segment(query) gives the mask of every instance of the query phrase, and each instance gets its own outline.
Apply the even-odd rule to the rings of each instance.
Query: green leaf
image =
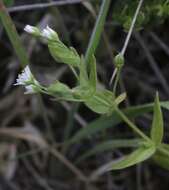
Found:
[[[165,153],[161,151],[160,150],[155,153],[153,157],[153,161],[158,165],[163,168],[169,170],[169,145],[167,144],[162,144],[161,146],[164,152],[165,149]]]
[[[90,72],[89,73],[89,81],[91,86],[95,89],[96,89],[97,81],[97,75],[96,64],[96,60],[93,54],[91,61],[90,59],[89,68]]]
[[[57,39],[49,40],[48,41],[48,47],[50,52],[53,57],[57,62],[61,62],[72,66],[75,67],[79,67],[81,61],[79,56],[75,49],[71,47],[69,48],[63,44],[60,40],[56,38]]]
[[[118,170],[126,168],[134,165],[144,161],[151,157],[155,152],[156,149],[154,145],[144,145],[142,146],[130,154],[122,158],[117,160],[118,161],[112,161],[105,164],[95,171],[91,176],[92,179],[94,179],[100,175],[108,171],[114,170]]]
[[[90,150],[88,151],[78,158],[77,163],[78,163],[89,157],[97,154],[100,153],[107,151],[108,151],[112,150],[111,151],[116,148],[122,148],[137,147],[143,143],[144,142],[140,139],[120,139],[116,140],[109,140],[101,143],[96,146]]]
[[[113,111],[115,105],[114,100],[114,96],[112,92],[107,90],[103,90],[101,91],[96,91],[93,96],[92,96],[85,101],[85,105],[93,111],[99,114],[108,114]]]
[[[106,115],[102,116],[88,124],[86,127],[81,129],[70,139],[70,143],[76,143],[83,139],[90,137],[92,135],[93,135],[98,132],[106,129],[107,128],[113,127],[118,124],[123,121],[122,120],[119,116],[119,115],[114,112],[110,115]],[[139,106],[135,106],[121,110],[126,114],[126,116],[130,118],[134,118],[141,115],[152,111],[153,109],[154,103],[149,103],[151,104],[146,104]],[[164,101],[166,102],[161,102],[161,106],[164,108],[169,110],[169,101]]]
[[[160,144],[163,138],[163,127],[164,129],[163,124],[164,126],[163,122],[163,118],[161,109],[160,104],[158,93],[156,95],[154,106],[154,112],[152,125],[151,134],[151,138],[156,145],[157,147]]]
[[[151,157],[155,152],[156,148],[153,146],[148,147],[144,146],[141,147],[129,155],[114,163],[107,169],[110,170],[116,170],[126,168],[139,163],[144,161]]]

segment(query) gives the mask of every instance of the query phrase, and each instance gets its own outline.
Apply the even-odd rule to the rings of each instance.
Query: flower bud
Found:
[[[49,40],[57,40],[55,39],[59,40],[58,35],[57,33],[48,26],[44,29],[43,29],[42,33],[42,37],[44,37],[48,39]]]
[[[40,32],[38,28],[33,26],[27,25],[26,25],[24,29],[24,31],[25,31],[30,34],[37,36],[40,36]]]
[[[123,67],[125,60],[124,61],[124,57],[120,52],[117,56],[116,54],[114,61],[116,69],[117,68],[119,68]]]

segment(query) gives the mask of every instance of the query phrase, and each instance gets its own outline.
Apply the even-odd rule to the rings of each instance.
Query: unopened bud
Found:
[[[33,26],[27,25],[26,25],[24,29],[27,33],[37,36],[40,36],[40,32],[38,28]]]
[[[120,68],[123,67],[125,60],[124,61],[124,57],[120,52],[119,54],[115,56],[114,63],[115,61],[115,66],[116,68]]]

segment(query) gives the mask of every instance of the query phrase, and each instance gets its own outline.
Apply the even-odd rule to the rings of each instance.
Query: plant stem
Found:
[[[130,121],[124,113],[118,108],[116,108],[116,110],[117,114],[121,117],[126,124],[128,124],[128,125],[134,132],[135,130],[135,134],[136,133],[141,137],[147,141],[151,141],[151,139],[144,134],[134,123]]]
[[[120,77],[121,69],[120,67],[119,69],[117,69],[116,77],[115,80],[113,88],[113,92],[115,96],[116,95],[116,91],[118,82]],[[112,78],[111,82],[113,80],[113,76]]]
[[[29,60],[25,50],[22,45],[21,41],[14,24],[10,16],[7,11],[5,6],[3,2],[3,0],[0,0],[0,18],[6,31],[11,42],[19,59],[21,65],[24,67],[29,63]]]
[[[140,0],[135,13],[134,17],[133,17],[131,25],[125,41],[125,42],[121,51],[121,54],[123,57],[125,53],[131,37],[133,31],[137,18],[138,15],[144,0]],[[120,76],[116,77],[116,79],[113,89],[116,89],[116,87],[120,78],[121,69],[117,74]],[[109,84],[111,85],[113,81],[113,74],[110,80],[110,83]]]
[[[97,20],[95,24],[95,26],[90,39],[88,47],[86,52],[85,59],[87,66],[90,61],[90,58],[91,60],[93,54],[94,54],[99,43],[102,31],[103,31],[104,25],[108,11],[111,1],[112,0],[102,0],[102,4],[100,10]]]
[[[132,22],[127,36],[123,47],[121,51],[121,54],[124,56],[126,50],[131,37],[131,35],[133,31],[137,18],[138,15],[144,0],[140,0],[138,5],[134,16]]]
[[[169,152],[164,148],[160,147],[159,146],[158,151],[166,155],[167,156],[169,156]]]

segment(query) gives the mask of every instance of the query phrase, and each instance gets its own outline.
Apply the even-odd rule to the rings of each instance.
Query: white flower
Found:
[[[26,86],[25,87],[26,91],[25,94],[30,94],[35,93],[35,89],[34,91],[33,85],[28,85]]]
[[[35,32],[35,27],[28,25],[26,25],[24,29],[25,31],[31,34]]]
[[[42,35],[42,36],[48,39],[48,40],[52,40],[53,38],[57,38],[58,40],[58,36],[57,33],[48,26],[44,29],[43,28]]]
[[[16,78],[16,83],[13,85],[21,85],[25,86],[26,92],[25,92],[26,94],[30,93],[34,93],[35,91],[33,87],[39,84],[38,81],[35,80],[30,70],[29,66],[26,66],[24,70],[23,70],[21,74],[19,74],[17,80]]]
[[[31,81],[32,76],[29,66],[26,66],[24,70],[23,70],[21,74],[19,74],[17,80],[16,79],[16,84],[14,85],[24,85],[28,82]]]
[[[33,26],[27,25],[26,25],[24,29],[24,31],[25,31],[30,34],[37,35],[35,36],[40,36],[40,32],[38,28]]]

